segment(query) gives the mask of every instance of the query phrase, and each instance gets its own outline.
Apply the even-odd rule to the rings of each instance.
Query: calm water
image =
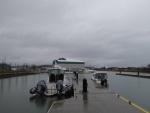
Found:
[[[37,84],[39,80],[47,80],[48,75],[46,74],[38,74],[36,75],[32,75],[17,77],[10,78],[4,79],[0,79],[0,113],[47,113],[48,109],[49,110],[51,103],[59,98],[55,97],[51,98],[50,97],[46,97],[40,98],[36,97],[36,98],[32,96],[29,92],[29,90]]]
[[[17,77],[10,78],[4,79],[0,79],[0,113],[47,113],[47,112],[53,101],[60,100],[56,97],[52,97],[34,98],[29,92],[30,88],[31,88],[37,84],[39,80],[46,80],[48,76],[47,74],[40,74],[36,75],[33,75]],[[149,89],[150,83],[150,79],[140,78],[131,77],[123,76],[116,75],[115,72],[107,72],[109,79],[109,89],[121,95],[135,103],[145,108],[150,111],[150,97],[149,99],[150,93],[150,87]],[[83,75],[90,79],[93,76],[90,74],[86,74],[88,75]]]
[[[114,72],[107,72],[107,73],[109,77],[109,89],[113,90],[114,92],[118,93],[128,99],[144,108],[145,108],[150,111],[150,79],[144,78],[131,77],[116,75],[116,73]],[[149,75],[147,74],[142,74],[141,72],[141,75]],[[138,74],[136,73],[131,73],[134,74]]]

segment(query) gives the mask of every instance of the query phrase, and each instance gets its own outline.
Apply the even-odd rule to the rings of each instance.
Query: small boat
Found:
[[[107,85],[108,78],[106,73],[102,73],[96,72],[98,73],[94,73],[92,78],[90,79],[97,83],[100,83],[102,85]]]
[[[78,71],[78,73],[83,74],[87,74],[94,73],[96,71],[88,69],[84,68],[84,69]]]
[[[93,73],[94,73],[94,70],[86,69],[86,67],[83,71],[84,74]]]
[[[48,71],[49,76],[46,84],[47,86],[47,92],[44,94],[47,96],[51,96],[59,94],[71,94],[75,93],[72,91],[74,91],[73,86],[73,82],[71,76],[65,74],[65,70],[61,68],[53,68],[52,70],[52,68],[49,70]]]

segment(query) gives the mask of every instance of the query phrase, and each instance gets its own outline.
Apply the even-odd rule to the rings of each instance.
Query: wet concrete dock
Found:
[[[131,103],[129,104],[128,100],[127,100],[123,98],[119,98],[120,96],[119,97],[115,95],[115,93],[105,87],[101,86],[100,84],[96,84],[96,83],[89,79],[87,79],[88,85],[88,93],[82,93],[82,82],[83,76],[79,76],[79,78],[76,82],[74,86],[75,86],[75,96],[69,99],[62,100],[54,102],[50,108],[48,112],[49,113],[93,113],[115,113],[149,113],[149,112],[142,108],[138,106],[134,107]]]

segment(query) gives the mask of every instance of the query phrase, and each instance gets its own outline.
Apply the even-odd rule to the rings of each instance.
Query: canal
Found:
[[[16,77],[8,78],[4,79],[0,79],[0,113],[47,113],[47,112],[53,101],[60,100],[56,97],[49,97],[37,98],[39,97],[34,98],[29,92],[30,88],[34,87],[38,82],[40,80],[47,80],[48,74],[38,74],[36,75],[32,75]],[[149,99],[150,91],[150,87],[149,89],[150,83],[150,79],[141,78],[122,76],[116,75],[115,72],[107,72],[109,80],[109,89],[123,96],[128,99],[144,108],[145,108],[150,111],[150,97]],[[93,76],[90,74],[83,74],[85,75],[81,75],[89,79]]]

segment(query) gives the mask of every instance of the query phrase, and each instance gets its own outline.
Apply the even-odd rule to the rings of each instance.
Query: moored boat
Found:
[[[96,71],[84,68],[82,71],[83,74],[94,73]]]
[[[68,75],[65,74],[65,70],[64,70],[60,68],[55,68],[48,70],[49,77],[48,78],[46,86],[47,84],[47,93],[44,94],[47,96],[51,96],[59,94],[73,94],[74,89],[73,88],[73,83],[72,78]]]
[[[90,79],[97,83],[100,83],[102,85],[107,85],[108,78],[107,73],[102,73],[96,72],[98,73],[94,73],[92,78]]]

